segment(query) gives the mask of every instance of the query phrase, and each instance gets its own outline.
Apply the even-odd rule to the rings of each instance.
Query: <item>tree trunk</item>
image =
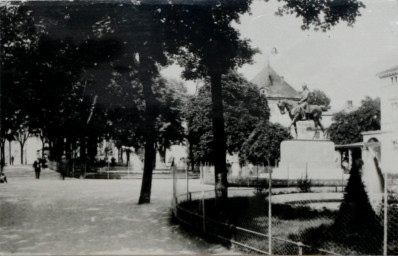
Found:
[[[118,151],[118,160],[117,158],[118,163],[121,163],[122,161],[122,147],[117,147]]]
[[[44,148],[45,144],[44,137],[42,136],[40,136],[40,139],[42,144],[41,157],[44,158]]]
[[[160,162],[162,163],[166,163],[166,148],[164,146],[160,146],[158,149],[159,154],[160,158]],[[155,158],[155,162],[156,164],[156,160]]]
[[[12,163],[12,152],[11,154],[12,150],[11,147],[12,141],[10,140],[8,140],[9,144],[9,165],[13,164]]]
[[[5,139],[1,138],[0,143],[0,163],[1,169],[0,171],[2,172],[5,165]]]
[[[157,115],[157,102],[152,90],[151,85],[151,79],[150,74],[142,74],[141,81],[143,88],[143,92],[146,106],[145,111],[145,143],[144,170],[139,201],[138,204],[150,203],[151,190],[152,182],[152,174],[156,157],[156,136],[155,123]],[[146,73],[148,72],[142,71]]]
[[[53,137],[52,139],[49,135],[48,140],[48,142],[50,154],[50,156],[53,148],[53,143],[54,145],[53,141]]]
[[[126,155],[126,165],[128,168],[130,161],[130,155],[131,151],[132,150],[128,149],[126,151],[125,149]]]
[[[20,141],[19,144],[20,142],[21,154],[21,165],[23,165],[23,161],[24,153],[23,151],[24,147],[24,143]]]
[[[189,143],[189,148],[188,146],[189,154],[189,161],[192,173],[195,169],[195,164],[192,145],[193,144]]]
[[[80,178],[83,178],[86,172],[87,168],[87,140],[85,136],[83,134],[80,139]]]
[[[226,162],[226,146],[225,133],[223,111],[222,87],[221,80],[221,73],[216,73],[211,75],[211,81],[212,103],[212,113],[214,144],[214,157],[216,190],[216,197],[220,199],[226,199],[228,196],[227,171]]]

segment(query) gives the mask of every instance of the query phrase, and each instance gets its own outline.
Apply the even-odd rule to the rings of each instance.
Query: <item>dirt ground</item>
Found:
[[[120,180],[88,180],[72,179],[60,180],[59,174],[47,169],[42,171],[40,180],[34,179],[34,173],[31,166],[5,167],[5,172],[9,183],[0,185],[0,254],[55,254],[59,255],[92,254],[123,255],[140,254],[235,254],[235,252],[217,244],[211,243],[188,233],[178,226],[170,222],[170,206],[172,195],[172,179],[153,179],[152,194],[152,203],[145,205],[137,205],[141,183],[140,179]],[[199,180],[192,180],[191,187],[200,186]]]

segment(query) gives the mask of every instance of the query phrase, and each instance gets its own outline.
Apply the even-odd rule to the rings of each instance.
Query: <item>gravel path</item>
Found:
[[[137,205],[141,180],[86,180],[72,179],[60,180],[59,174],[47,169],[42,172],[40,180],[35,180],[33,169],[29,166],[17,166],[5,168],[9,184],[0,184],[0,254],[53,254],[62,255],[89,254],[93,255],[104,254],[112,255],[141,254],[233,254],[236,253],[222,246],[205,241],[184,231],[177,225],[170,223],[170,205],[172,193],[172,179],[154,179],[152,190],[152,203],[147,205]],[[192,180],[192,186],[199,186],[198,180]]]

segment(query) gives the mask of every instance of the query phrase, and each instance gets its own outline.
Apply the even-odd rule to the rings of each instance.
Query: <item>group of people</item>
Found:
[[[45,166],[42,159],[38,158],[37,157],[37,161],[36,159],[33,164],[33,168],[35,173],[35,177],[36,179],[40,179],[41,168],[44,166]],[[0,183],[8,183],[7,178],[4,173],[5,172],[0,171]],[[13,161],[13,156],[12,159],[11,164]]]

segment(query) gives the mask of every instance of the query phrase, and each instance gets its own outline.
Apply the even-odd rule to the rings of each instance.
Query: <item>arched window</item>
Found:
[[[373,137],[369,139],[368,142],[379,142],[377,138],[376,138]]]

